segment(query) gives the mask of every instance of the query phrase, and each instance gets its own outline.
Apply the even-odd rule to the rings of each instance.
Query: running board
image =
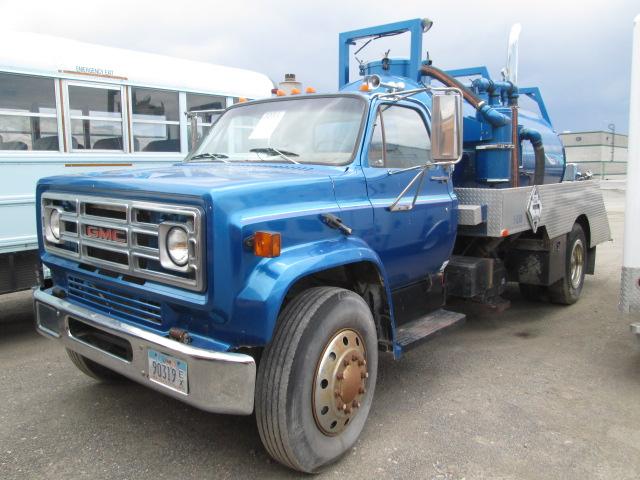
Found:
[[[428,340],[450,328],[463,323],[466,317],[464,314],[441,309],[439,309],[413,321],[407,323],[398,328],[396,343],[405,351],[414,347],[420,344],[424,341]]]

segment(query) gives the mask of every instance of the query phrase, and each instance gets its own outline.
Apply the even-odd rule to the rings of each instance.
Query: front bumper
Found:
[[[212,351],[193,347],[147,331],[53,296],[46,290],[34,290],[34,302],[38,332],[49,338],[56,338],[67,348],[130,379],[205,411],[232,414],[251,414],[253,410],[256,369],[255,360],[251,356],[238,353]],[[179,392],[149,379],[147,353],[148,348],[180,359],[188,364],[188,393]],[[74,336],[69,327],[70,319],[124,340],[130,345],[130,359],[123,358],[97,346],[88,343]]]

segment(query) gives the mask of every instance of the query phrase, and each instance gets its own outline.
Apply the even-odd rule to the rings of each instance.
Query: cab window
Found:
[[[188,160],[195,157],[206,158],[206,153],[214,154],[228,162],[233,161],[304,163],[317,164],[344,165],[352,161],[359,136],[365,108],[365,104],[362,99],[349,96],[309,97],[272,100],[235,107],[226,111],[212,127],[208,135]]]
[[[384,168],[405,168],[422,165],[431,161],[431,144],[428,130],[421,114],[415,109],[397,105],[385,106],[379,109],[373,131],[368,153],[369,165],[373,167]]]

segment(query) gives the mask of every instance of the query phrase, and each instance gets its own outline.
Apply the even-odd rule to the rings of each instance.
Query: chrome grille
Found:
[[[110,314],[134,320],[142,319],[151,322],[160,324],[162,320],[160,303],[144,299],[140,299],[126,293],[120,292],[116,292],[100,286],[94,282],[73,276],[68,276],[68,298],[96,308]]]
[[[136,277],[147,279],[200,291],[204,288],[202,238],[202,212],[197,208],[177,205],[115,199],[48,192],[42,194],[42,232],[45,249],[57,255],[78,260],[83,263]],[[165,245],[161,238],[162,232],[173,226],[179,226],[187,230],[189,239],[190,260],[184,267],[168,265]],[[52,210],[57,210],[60,217],[60,227],[59,238],[54,238],[48,228],[48,218]]]

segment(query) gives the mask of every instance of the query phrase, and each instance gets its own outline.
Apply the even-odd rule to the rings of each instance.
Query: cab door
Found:
[[[392,289],[397,288],[423,280],[429,275],[439,272],[453,249],[457,220],[454,204],[455,200],[448,172],[438,166],[427,169],[421,182],[416,182],[397,204],[403,208],[391,211],[391,206],[421,169],[405,170],[424,165],[431,160],[431,142],[425,110],[409,102],[380,104],[372,114],[373,125],[362,163],[367,185],[369,199],[373,207],[374,217],[374,227],[366,240],[379,255],[383,263]],[[410,208],[417,189],[418,193],[415,205]]]

